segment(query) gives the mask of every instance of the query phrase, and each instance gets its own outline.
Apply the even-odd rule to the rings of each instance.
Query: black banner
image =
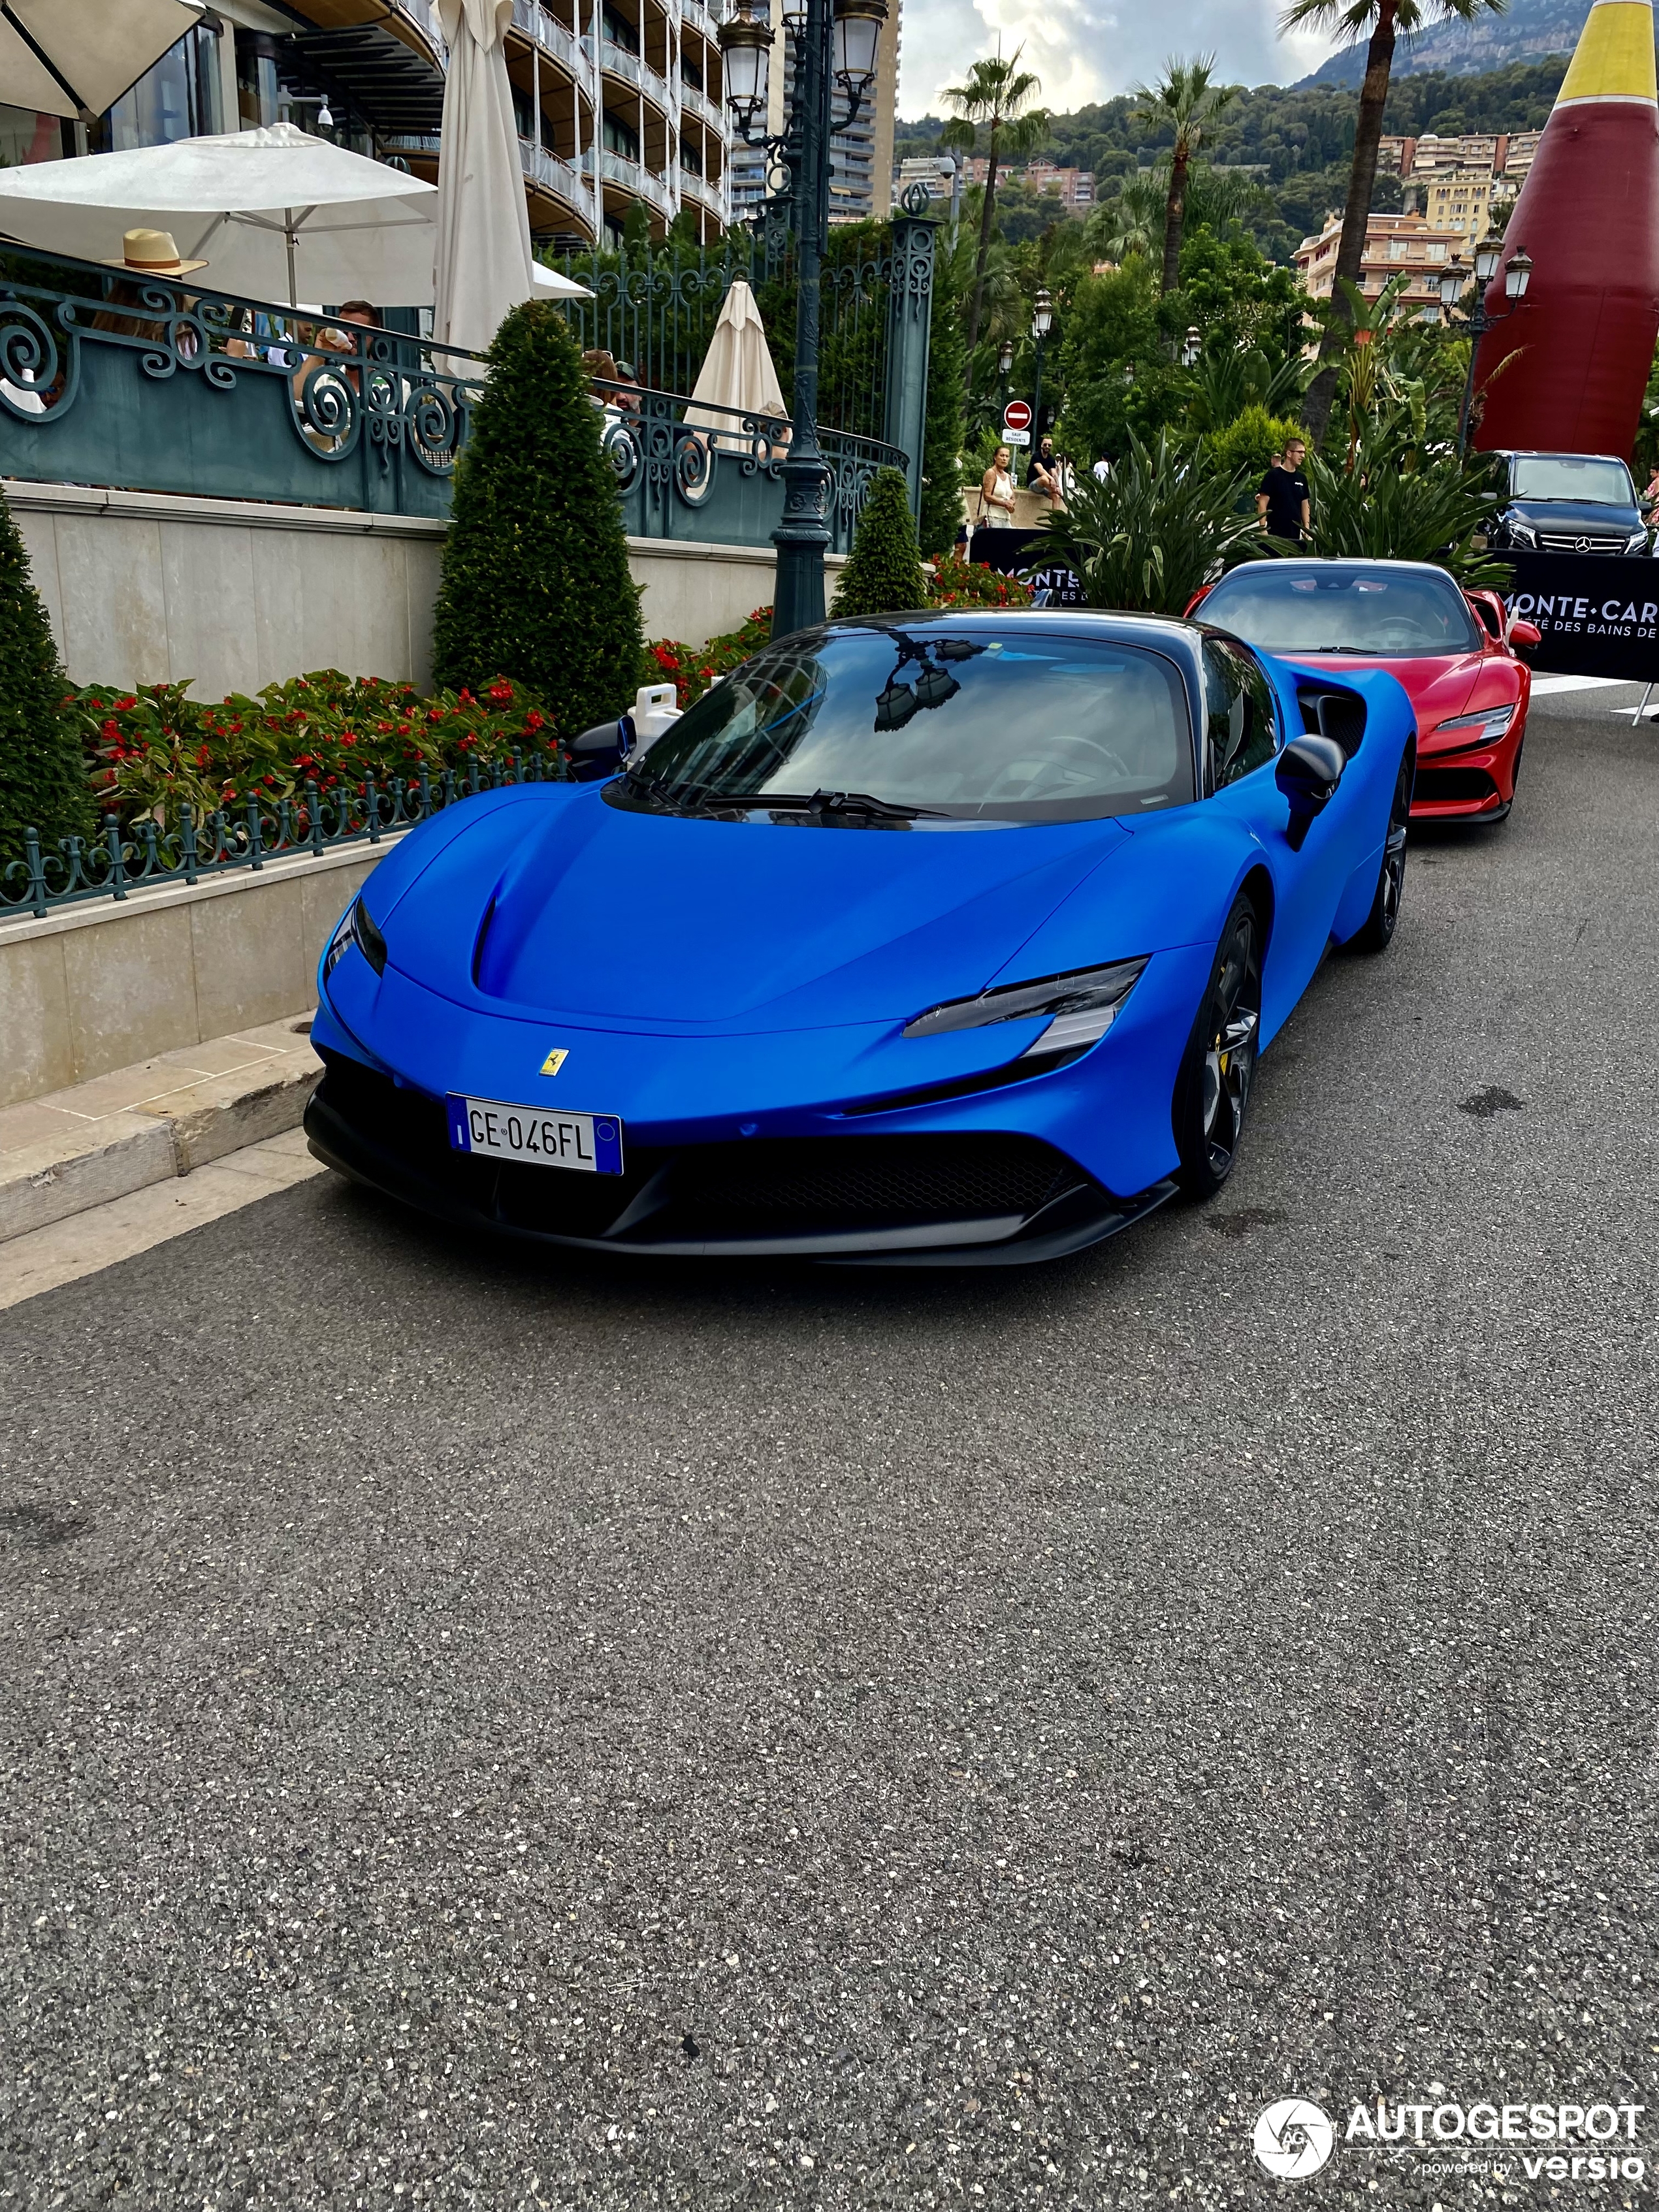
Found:
[[[1063,603],[1074,599],[1078,586],[1074,572],[1062,562],[1036,568],[1051,536],[1045,529],[980,528],[974,531],[970,546],[963,545],[963,553],[975,564],[987,566],[1002,574],[1019,574],[1036,590],[1048,590],[1053,602]]]
[[[1535,670],[1643,682],[1659,681],[1659,562],[1650,557],[1507,552],[1497,556],[1514,565],[1514,584],[1503,594],[1511,616],[1534,623],[1542,633],[1542,643],[1527,657]]]

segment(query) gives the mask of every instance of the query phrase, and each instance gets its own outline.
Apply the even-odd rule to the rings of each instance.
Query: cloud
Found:
[[[942,88],[961,81],[974,58],[995,52],[1000,33],[1004,54],[1023,47],[1024,63],[1042,80],[1042,104],[1059,112],[1127,90],[1155,76],[1168,55],[1215,52],[1222,76],[1244,83],[1290,82],[1310,72],[1332,49],[1332,42],[1320,38],[1278,38],[1276,0],[1170,0],[1160,9],[1144,8],[1133,0],[906,0],[902,26],[902,60],[899,112],[909,118],[941,111]]]

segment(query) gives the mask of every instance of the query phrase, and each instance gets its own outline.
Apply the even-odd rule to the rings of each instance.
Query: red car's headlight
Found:
[[[1454,750],[1466,750],[1496,742],[1508,729],[1516,712],[1516,704],[1513,702],[1450,718],[1437,725],[1432,735],[1437,739],[1451,732],[1463,733]]]

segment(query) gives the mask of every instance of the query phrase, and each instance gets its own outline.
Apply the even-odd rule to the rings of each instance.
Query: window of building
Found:
[[[602,15],[603,35],[605,40],[636,57],[641,52],[638,28],[611,6],[605,6]]]
[[[607,110],[603,117],[602,143],[605,149],[618,155],[635,161],[640,160],[640,142],[637,133],[619,117]]]
[[[222,130],[219,94],[218,31],[203,25],[191,29],[112,107],[103,119],[103,149],[120,151],[216,133]]]

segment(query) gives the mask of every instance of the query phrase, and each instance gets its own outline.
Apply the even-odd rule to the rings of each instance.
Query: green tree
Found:
[[[27,555],[9,504],[0,496],[0,866],[23,857],[25,830],[37,830],[44,853],[55,854],[58,841],[72,835],[91,836],[94,821],[86,760],[77,731],[58,710],[68,688],[45,609],[32,579]]]
[[[856,528],[851,554],[841,574],[830,611],[831,618],[881,614],[918,608],[926,605],[927,596],[904,476],[895,468],[879,470],[873,478]]]
[[[1292,436],[1305,437],[1305,433],[1295,421],[1273,415],[1261,403],[1254,400],[1243,407],[1225,426],[1206,438],[1204,444],[1209,466],[1216,474],[1241,479],[1247,494],[1253,494],[1275,452],[1282,452],[1286,441]]]
[[[1214,53],[1187,60],[1171,57],[1165,64],[1164,76],[1155,86],[1136,88],[1136,120],[1144,127],[1166,126],[1173,131],[1164,216],[1161,289],[1165,294],[1176,289],[1180,277],[1180,258],[1188,173],[1196,151],[1206,129],[1236,99],[1243,88],[1214,82]]]
[[[579,347],[562,314],[551,305],[532,301],[507,313],[489,352],[490,371],[456,476],[453,511],[434,623],[434,665],[441,685],[475,689],[498,674],[525,683],[547,703],[556,734],[566,738],[620,712],[639,684],[644,641],[613,473],[601,450],[601,413],[590,402]]]
[[[964,85],[947,88],[944,95],[961,120],[986,130],[988,170],[981,204],[979,241],[968,325],[967,350],[970,359],[977,343],[986,269],[992,240],[999,165],[1003,157],[1022,158],[1036,150],[1047,136],[1048,115],[1030,104],[1042,88],[1037,76],[1019,68],[1023,48],[1010,58],[986,57],[973,63]]]
[[[1355,41],[1369,31],[1365,72],[1359,93],[1351,168],[1334,272],[1338,283],[1337,305],[1321,345],[1320,368],[1308,392],[1304,413],[1315,441],[1324,436],[1337,385],[1340,359],[1347,341],[1346,301],[1340,289],[1341,279],[1357,287],[1362,277],[1362,260],[1397,38],[1449,20],[1474,21],[1482,11],[1502,12],[1508,0],[1290,0],[1279,16],[1281,31],[1315,29],[1329,34],[1341,32]]]
[[[922,555],[930,557],[950,550],[962,515],[961,454],[964,434],[963,391],[967,349],[960,317],[961,296],[955,282],[952,258],[942,252],[936,258],[930,324],[930,345],[918,538]]]
[[[1192,465],[1190,452],[1160,435],[1155,447],[1131,436],[1127,452],[1104,482],[1080,475],[1066,507],[1046,519],[1049,538],[1043,559],[1066,562],[1078,574],[1086,604],[1100,607],[1182,615],[1218,561],[1255,539],[1255,516],[1240,513],[1246,485],[1242,474],[1226,477]]]

